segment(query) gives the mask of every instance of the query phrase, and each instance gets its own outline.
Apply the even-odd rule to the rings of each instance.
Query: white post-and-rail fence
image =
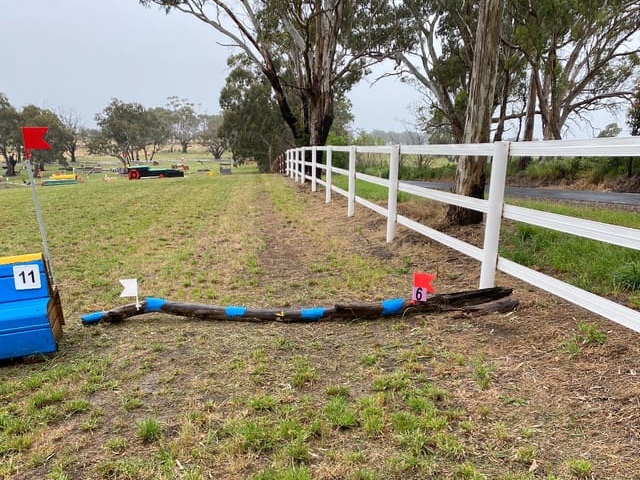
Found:
[[[393,240],[397,223],[441,243],[481,262],[480,281],[479,288],[493,287],[497,269],[640,333],[640,312],[589,292],[499,256],[498,251],[500,232],[503,219],[521,222],[633,249],[640,250],[640,230],[504,204],[507,165],[509,157],[559,157],[563,156],[608,157],[640,156],[640,137],[567,141],[501,142],[478,144],[434,145],[351,146],[304,147],[288,150],[285,156],[286,174],[300,183],[310,179],[312,191],[317,191],[317,183],[325,187],[326,203],[330,202],[333,191],[348,198],[347,216],[353,216],[356,202],[387,218],[387,243]],[[398,180],[400,156],[413,154],[447,156],[491,156],[491,168],[488,200],[478,199],[422,187]],[[479,211],[485,214],[485,228],[483,249],[428,227],[397,213],[397,197],[399,191],[420,197]],[[389,158],[389,180],[356,172],[357,153],[387,154]],[[385,187],[389,190],[386,208],[356,195],[356,179]],[[348,170],[332,166],[332,152],[347,152],[349,156]],[[332,184],[332,173],[348,176],[348,191],[344,190]],[[317,161],[318,151],[324,151],[324,164]],[[311,151],[311,161],[305,161],[305,151]],[[305,174],[305,167],[310,167],[311,174]],[[317,173],[326,175],[323,181]]]

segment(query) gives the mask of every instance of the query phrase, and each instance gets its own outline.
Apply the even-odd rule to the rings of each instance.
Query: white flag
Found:
[[[138,291],[137,278],[131,279],[123,279],[119,280],[122,285],[124,289],[120,295],[120,297],[138,297]]]

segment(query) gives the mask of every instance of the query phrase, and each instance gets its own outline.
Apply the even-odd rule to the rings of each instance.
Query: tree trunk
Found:
[[[264,50],[261,52],[263,56],[265,64],[261,68],[262,72],[268,80],[279,108],[280,114],[292,133],[296,146],[301,146],[305,144],[304,141],[303,129],[301,129],[299,124],[298,119],[291,109],[283,88],[275,66],[268,51]]]
[[[481,2],[478,22],[468,103],[465,116],[465,143],[481,143],[489,141],[496,77],[498,54],[503,7],[503,0],[484,0]],[[463,157],[459,162],[454,182],[454,193],[483,199],[486,177],[486,157]],[[480,223],[483,217],[481,212],[452,205],[448,209],[447,218],[450,223],[464,225]]]
[[[508,103],[509,97],[508,99],[511,83],[511,77],[512,73],[506,68],[503,73],[503,81],[502,89],[500,107],[499,118],[494,137],[494,141],[501,141],[504,134],[506,119],[506,115]]]
[[[8,177],[12,176],[16,176],[15,165],[16,167],[17,161],[14,155],[13,154],[6,157],[5,155],[5,162],[7,166],[6,172],[6,176]]]
[[[527,102],[527,108],[525,120],[525,127],[523,141],[532,141],[534,132],[535,122],[535,108],[537,96],[536,92],[535,83],[537,81],[537,77],[532,69],[531,77],[530,75],[529,96]],[[517,171],[524,171],[532,159],[528,156],[523,156],[518,158]]]

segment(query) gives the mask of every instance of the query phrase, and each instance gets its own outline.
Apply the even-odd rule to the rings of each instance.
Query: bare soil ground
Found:
[[[314,478],[563,478],[640,479],[640,344],[637,334],[500,273],[496,284],[512,288],[521,305],[515,312],[474,317],[454,313],[363,321],[303,324],[211,323],[151,314],[119,324],[84,328],[69,322],[58,360],[81,359],[89,350],[106,352],[90,358],[93,365],[103,365],[95,393],[87,393],[95,411],[102,411],[95,428],[86,429],[87,418],[76,414],[54,425],[43,442],[34,445],[44,459],[11,478],[45,478],[53,462],[65,455],[67,478],[251,478],[264,469],[286,463],[276,446],[247,446],[236,438],[232,426],[250,419],[263,429],[275,429],[284,416],[307,426],[324,416],[330,387],[342,386],[354,404],[365,398],[378,398],[385,415],[382,430],[372,433],[360,428],[328,428],[322,425],[306,440],[309,450],[303,461]],[[312,228],[302,226],[275,209],[269,191],[263,190],[245,216],[245,228],[262,241],[254,271],[248,272],[256,306],[324,306],[338,302],[410,296],[411,271],[425,271],[438,274],[434,284],[440,294],[478,288],[479,264],[463,255],[400,227],[395,242],[385,243],[385,219],[358,206],[355,217],[347,218],[345,201],[339,197],[326,206],[323,195],[295,185],[304,216],[313,219]],[[422,457],[430,462],[411,466],[403,455],[410,450],[392,425],[393,413],[406,408],[408,385],[417,390],[433,384],[441,392],[436,405],[449,421],[446,429],[461,446],[448,453],[446,446],[428,443]],[[336,272],[326,266],[349,257],[371,266],[370,282],[344,278],[339,289],[322,287]],[[573,356],[564,347],[576,334],[577,322],[589,322],[608,335],[605,344],[581,343]],[[163,425],[163,441],[151,445],[136,436],[136,422],[151,415]],[[122,464],[137,459],[165,466],[145,473],[127,474]],[[258,409],[251,400],[268,394],[277,406]],[[571,464],[576,458],[591,462],[591,472],[580,474]],[[474,227],[456,233],[474,241],[482,236]],[[221,293],[240,287],[229,282],[217,285]],[[391,381],[386,388],[371,387],[375,378]],[[483,476],[472,476],[463,466],[472,464]],[[397,274],[377,277],[381,267],[388,267]],[[234,245],[228,244],[223,253],[234,256]],[[439,212],[434,211],[432,221],[437,224]],[[115,439],[122,439],[120,450]]]

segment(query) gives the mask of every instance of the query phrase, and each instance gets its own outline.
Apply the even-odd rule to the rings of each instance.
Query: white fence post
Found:
[[[291,155],[289,158],[289,177],[294,178],[295,178],[296,170],[296,152],[295,150],[291,150]]]
[[[295,149],[294,151],[293,166],[293,174],[294,182],[298,183],[298,167],[299,149]]]
[[[387,243],[391,243],[395,236],[397,213],[398,180],[399,173],[400,153],[400,145],[395,145],[391,147],[389,166],[389,174],[388,203],[387,232],[386,239]]]
[[[300,164],[300,183],[304,184],[306,180],[305,175],[306,151],[306,147],[302,147],[301,149]]]
[[[288,151],[285,151],[285,161],[284,175],[287,176],[289,175],[289,164],[290,154],[290,150],[286,150]]]
[[[317,147],[313,145],[312,150],[312,169],[311,190],[312,192],[316,192],[317,190],[316,174],[317,168]]]
[[[349,217],[353,216],[355,212],[355,196],[356,174],[356,146],[350,146],[349,155],[349,161],[348,184],[348,211],[347,213]]]
[[[497,268],[498,250],[504,200],[507,166],[509,154],[509,142],[495,142],[491,169],[489,195],[488,202],[488,210],[486,218],[483,251],[483,257],[481,266],[480,283],[479,288],[489,288],[494,286],[495,280],[495,273]]]
[[[332,174],[332,154],[333,150],[330,146],[326,152],[326,168],[325,173],[326,171],[325,195],[325,202],[330,204],[331,200],[331,196],[332,188],[331,190]]]

